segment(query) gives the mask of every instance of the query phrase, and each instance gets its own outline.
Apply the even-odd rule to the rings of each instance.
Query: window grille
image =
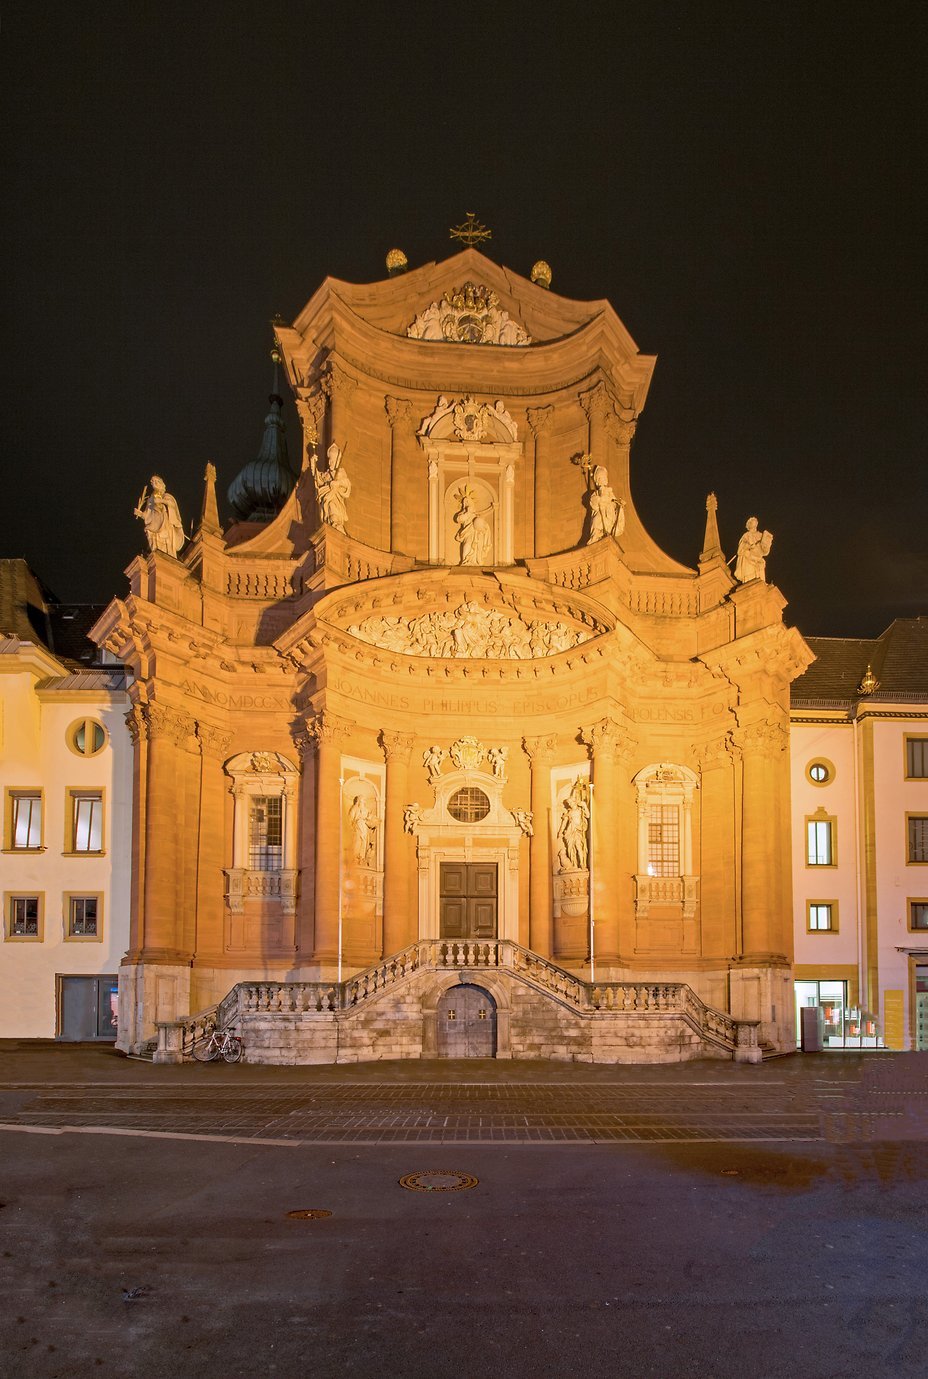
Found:
[[[249,866],[251,870],[266,871],[276,871],[282,869],[283,853],[282,841],[283,833],[283,796],[256,796],[251,799],[249,849]]]
[[[914,863],[928,863],[928,817],[922,816],[910,816],[908,820],[908,861]]]
[[[476,822],[486,817],[490,811],[490,801],[487,795],[480,789],[476,787],[462,787],[452,796],[448,803],[448,810],[452,817],[461,822]]]
[[[649,805],[648,818],[648,874],[655,877],[680,876],[680,841],[679,810],[677,805]]]
[[[38,937],[38,896],[17,896],[10,899],[10,935],[18,937]]]
[[[84,897],[70,897],[69,934],[75,937],[96,937],[98,932],[97,926],[98,920],[98,899],[95,895]]]

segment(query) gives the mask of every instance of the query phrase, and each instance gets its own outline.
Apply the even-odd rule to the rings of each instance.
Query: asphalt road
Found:
[[[928,1126],[928,1057],[780,1059],[757,1070],[706,1062],[673,1069],[575,1068],[563,1065],[387,1065],[354,1069],[154,1068],[95,1050],[34,1050],[0,1049],[0,1111],[2,1156],[0,1374],[46,1376],[327,1376],[656,1376],[662,1379],[836,1379],[922,1376],[928,1367]],[[411,1190],[399,1184],[409,1174],[425,1174]]]

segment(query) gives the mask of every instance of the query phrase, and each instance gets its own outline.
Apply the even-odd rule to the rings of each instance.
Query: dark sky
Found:
[[[701,545],[706,491],[717,490],[722,541],[731,553],[750,513],[776,534],[767,573],[791,602],[786,616],[808,634],[875,635],[895,616],[928,612],[926,417],[926,6],[918,4],[801,3],[562,4],[202,3],[13,0],[1,16],[7,318],[0,555],[25,555],[62,599],[104,600],[126,588],[122,570],[142,544],[131,509],[152,470],[163,473],[187,521],[198,511],[204,462],[216,462],[222,490],[258,447],[270,384],[270,318],[293,318],[327,274],[362,282],[382,277],[385,250],[400,245],[413,266],[454,252],[447,231],[473,209],[493,230],[489,256],[525,274],[539,256],[552,263],[555,290],[571,298],[609,298],[641,349],[659,360],[632,453],[634,501],[651,533],[674,557],[693,565]]]

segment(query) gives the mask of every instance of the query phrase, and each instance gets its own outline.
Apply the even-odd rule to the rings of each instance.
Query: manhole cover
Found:
[[[409,1190],[424,1191],[453,1191],[469,1189],[475,1187],[479,1181],[474,1175],[452,1170],[435,1170],[433,1171],[422,1171],[406,1175],[399,1179],[399,1185]]]
[[[331,1217],[332,1213],[328,1210],[324,1209],[299,1209],[290,1211],[286,1214],[288,1219],[321,1219]]]

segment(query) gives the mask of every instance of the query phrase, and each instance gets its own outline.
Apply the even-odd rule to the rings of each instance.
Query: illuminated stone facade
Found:
[[[762,578],[736,584],[720,547],[711,497],[697,569],[668,557],[642,527],[629,490],[629,452],[654,369],[607,302],[570,302],[468,250],[445,261],[362,287],[328,279],[277,342],[304,428],[301,472],[276,516],[220,529],[211,472],[198,531],[178,560],[157,550],[132,562],[129,593],[100,619],[94,636],[131,668],[135,746],[134,882],[132,943],[121,973],[121,1042],[136,1047],[161,1023],[209,1008],[240,984],[287,983],[289,1011],[305,1012],[299,1035],[265,1044],[275,1057],[327,1057],[329,1034],[306,1035],[336,1003],[362,1057],[441,1051],[441,999],[462,971],[430,974],[443,940],[507,969],[482,981],[497,1006],[499,1051],[610,1058],[690,1056],[697,1048],[592,1028],[610,1002],[642,1009],[646,984],[686,984],[712,1010],[759,1023],[760,1040],[784,1048],[793,1042],[788,726],[790,683],[812,659],[800,635],[782,624],[783,596]],[[344,982],[404,952],[387,999],[371,976],[381,1035],[362,1038],[344,986],[309,1009],[295,984]],[[558,1014],[549,1037],[532,1040],[546,1010]],[[262,502],[273,489],[264,455]]]

